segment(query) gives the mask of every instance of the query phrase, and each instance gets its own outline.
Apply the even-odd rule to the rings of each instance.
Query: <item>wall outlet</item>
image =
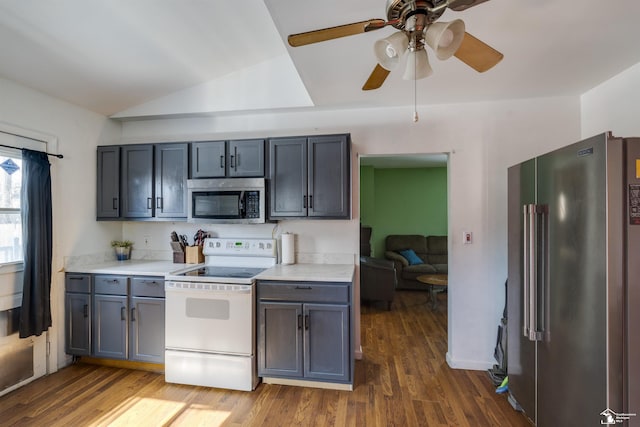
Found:
[[[472,232],[466,231],[464,232],[463,233],[463,244],[471,244],[472,242]]]
[[[144,235],[143,238],[144,247],[147,248],[149,248],[151,245],[151,236],[149,235]]]

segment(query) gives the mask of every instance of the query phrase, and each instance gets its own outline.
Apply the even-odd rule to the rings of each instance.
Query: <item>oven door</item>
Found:
[[[254,285],[237,285],[200,282],[182,282],[166,281],[165,286],[166,301],[165,326],[165,344],[167,349],[203,352],[221,353],[235,355],[253,355],[255,338],[254,314],[255,310]]]

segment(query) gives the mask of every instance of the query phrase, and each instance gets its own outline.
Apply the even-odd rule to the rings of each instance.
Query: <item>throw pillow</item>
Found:
[[[408,260],[409,264],[409,265],[413,265],[422,264],[424,263],[422,259],[418,256],[417,255],[413,249],[408,249],[406,250],[400,251],[400,254]]]

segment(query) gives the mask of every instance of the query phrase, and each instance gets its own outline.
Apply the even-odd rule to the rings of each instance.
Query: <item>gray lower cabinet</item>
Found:
[[[93,337],[93,356],[117,359],[126,359],[128,354],[127,341],[128,303],[127,299],[128,285],[128,276],[96,275],[94,279],[94,286],[93,303],[94,307],[92,327]]]
[[[353,384],[353,354],[351,334],[352,328],[351,297],[351,288],[350,283],[288,282],[260,281],[258,285],[258,374],[263,377],[270,377]]]
[[[91,354],[91,318],[92,314],[91,293],[91,275],[87,274],[78,274],[68,273],[65,277],[65,352],[72,355],[82,356]]]
[[[208,141],[192,142],[191,147],[191,178],[251,177],[263,177],[265,173],[265,143],[263,139],[250,140]]]
[[[275,138],[269,140],[269,173],[270,197],[269,218],[274,219],[292,217],[301,217],[347,219],[350,217],[350,138],[348,134],[322,136]]]
[[[158,363],[164,363],[164,323],[165,315],[164,278],[152,277],[105,275],[93,275],[93,293],[91,289],[91,274],[66,273],[66,315],[66,353],[76,355],[91,355],[96,357]]]
[[[165,339],[165,313],[164,282],[163,278],[145,277],[132,277],[130,293],[129,352],[129,360],[158,363],[164,363]]]

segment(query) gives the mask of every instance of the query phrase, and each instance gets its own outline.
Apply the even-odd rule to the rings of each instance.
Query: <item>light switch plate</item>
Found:
[[[472,232],[466,231],[464,231],[463,234],[463,244],[471,244],[472,242]]]

